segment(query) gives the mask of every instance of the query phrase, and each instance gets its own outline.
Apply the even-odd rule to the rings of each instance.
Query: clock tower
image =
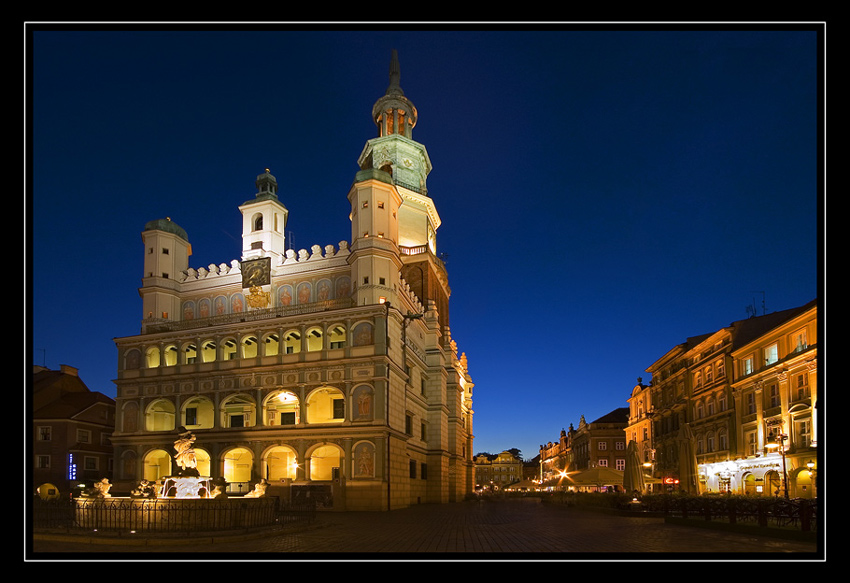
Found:
[[[378,129],[378,136],[368,141],[358,159],[360,169],[350,192],[352,231],[352,265],[358,288],[365,297],[358,293],[358,304],[391,299],[394,294],[391,289],[368,294],[362,285],[374,286],[376,281],[395,282],[400,274],[425,306],[431,299],[437,306],[441,325],[448,326],[448,299],[450,292],[443,262],[437,256],[436,232],[441,222],[433,201],[428,195],[427,177],[433,167],[425,146],[413,140],[413,130],[418,121],[418,110],[405,95],[400,85],[400,69],[397,52],[393,49],[389,71],[389,84],[385,94],[377,100],[372,109],[372,118]],[[368,263],[360,261],[367,246],[373,250]]]

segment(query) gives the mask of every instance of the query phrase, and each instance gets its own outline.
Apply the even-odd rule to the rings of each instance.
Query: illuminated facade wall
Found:
[[[475,476],[476,488],[485,489],[500,489],[523,479],[523,462],[508,451],[504,451],[494,456],[480,455],[475,457]]]
[[[267,170],[256,178],[256,197],[238,206],[243,218],[242,260],[190,268],[191,245],[184,230],[168,219],[149,222],[144,232],[145,271],[141,290],[143,316],[141,334],[118,339],[117,424],[115,436],[116,489],[126,489],[141,478],[156,479],[174,471],[170,459],[176,429],[182,426],[196,434],[195,445],[213,477],[226,477],[233,492],[246,492],[262,477],[272,482],[268,492],[285,498],[302,486],[332,493],[332,508],[360,510],[392,509],[418,503],[456,501],[472,491],[472,388],[466,358],[450,335],[447,317],[449,291],[445,267],[436,256],[436,229],[440,222],[424,181],[431,165],[424,147],[410,138],[417,114],[398,86],[398,66],[394,56],[390,87],[373,109],[380,136],[368,141],[359,159],[360,169],[350,190],[351,241],[299,250],[285,249],[283,232],[290,217],[277,190],[277,179]],[[403,278],[408,266],[414,264],[420,277],[415,288]]]
[[[677,439],[684,424],[690,429],[698,470],[699,491],[767,495],[785,494],[786,486],[789,497],[811,497],[813,488],[808,461],[817,462],[817,305],[814,301],[805,306],[734,322],[729,326],[713,333],[691,338],[671,350],[646,370],[653,376],[649,386],[639,385],[632,391],[630,420],[627,433],[651,459],[651,475],[674,488],[681,476]],[[773,442],[778,435],[784,435],[785,460]],[[641,412],[647,392],[650,400],[648,411]]]

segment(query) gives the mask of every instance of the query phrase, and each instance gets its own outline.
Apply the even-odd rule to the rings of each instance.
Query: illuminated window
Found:
[[[765,364],[768,365],[773,364],[778,361],[778,344],[775,343],[767,347],[765,351]]]

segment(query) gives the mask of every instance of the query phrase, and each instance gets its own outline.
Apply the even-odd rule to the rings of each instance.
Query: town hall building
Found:
[[[349,193],[351,229],[349,241],[297,250],[286,247],[284,233],[289,215],[275,177],[268,169],[256,176],[256,195],[239,206],[242,217],[242,257],[215,265],[190,267],[192,248],[187,232],[168,218],[148,222],[143,229],[144,271],[141,290],[142,318],[140,334],[115,339],[118,357],[113,491],[130,491],[140,480],[157,481],[175,472],[173,444],[178,433],[192,432],[199,473],[226,481],[229,494],[248,493],[259,480],[268,481],[268,493],[291,501],[310,496],[323,507],[346,510],[390,510],[416,504],[458,501],[473,490],[472,385],[465,354],[459,352],[449,326],[449,289],[447,270],[436,251],[436,233],[441,221],[425,183],[432,166],[426,148],[412,138],[418,111],[400,88],[398,58],[392,51],[389,88],[371,110],[379,134],[365,143]]]

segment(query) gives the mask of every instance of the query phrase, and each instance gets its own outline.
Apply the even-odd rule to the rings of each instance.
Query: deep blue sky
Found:
[[[801,305],[819,296],[821,201],[819,40],[812,30],[568,30],[330,31],[123,31],[113,28],[33,32],[26,103],[32,124],[26,146],[31,177],[27,205],[31,362],[53,368],[72,364],[89,387],[113,397],[118,355],[112,338],[138,334],[141,320],[142,230],[147,221],[169,216],[187,231],[193,248],[192,268],[239,259],[241,227],[238,205],[254,195],[254,179],[267,166],[278,179],[296,249],[351,240],[347,196],[364,143],[376,134],[370,107],[386,90],[391,49],[399,50],[402,88],[420,111],[414,138],[426,146],[434,166],[427,186],[444,223],[438,231],[438,252],[449,254],[452,335],[467,355],[474,382],[475,452],[519,448],[528,459],[583,414],[589,422],[626,403],[631,389],[649,365],[687,337],[714,331],[746,316],[748,304],[770,312]]]

